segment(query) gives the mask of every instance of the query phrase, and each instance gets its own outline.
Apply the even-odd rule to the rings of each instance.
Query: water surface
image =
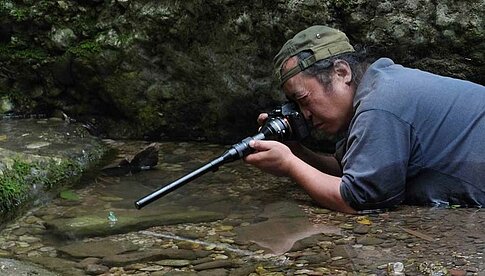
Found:
[[[394,268],[409,275],[483,275],[485,268],[483,257],[485,249],[485,212],[475,209],[441,209],[422,207],[401,207],[388,212],[358,216],[348,215],[319,208],[298,186],[287,179],[272,177],[239,161],[220,167],[218,171],[204,175],[140,210],[135,209],[134,201],[219,156],[226,148],[222,146],[198,143],[168,143],[160,143],[159,162],[154,169],[130,175],[110,176],[98,174],[88,178],[48,204],[32,211],[8,225],[0,234],[0,257],[30,261],[62,275],[346,275],[391,275]],[[149,143],[143,142],[106,141],[119,151],[114,164],[126,157],[130,157]]]

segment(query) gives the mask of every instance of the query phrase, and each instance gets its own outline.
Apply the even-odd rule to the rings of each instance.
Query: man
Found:
[[[324,26],[312,26],[296,35],[284,45],[274,59],[276,75],[287,98],[297,103],[305,117],[314,127],[329,134],[338,134],[345,137],[338,145],[342,152],[333,156],[319,155],[300,145],[290,146],[274,141],[251,141],[250,145],[255,151],[243,160],[273,175],[289,177],[302,186],[311,197],[322,206],[339,211],[353,213],[357,211],[387,208],[400,204],[480,206],[485,205],[485,87],[466,81],[436,75],[426,72],[401,66],[386,58],[379,59],[369,66],[354,49],[343,32]],[[266,119],[263,113],[258,120]]]

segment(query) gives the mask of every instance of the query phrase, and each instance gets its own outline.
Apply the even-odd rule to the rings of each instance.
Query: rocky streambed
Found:
[[[483,275],[485,268],[483,257],[485,249],[485,213],[478,209],[441,209],[421,207],[404,207],[380,213],[353,216],[318,208],[298,186],[286,179],[272,177],[240,162],[231,163],[197,179],[140,210],[136,210],[133,204],[135,200],[206,163],[223,152],[223,146],[197,143],[165,143],[159,143],[159,163],[153,169],[132,174],[107,176],[100,173],[82,180],[80,184],[62,193],[48,204],[37,207],[6,226],[0,233],[0,275],[66,275],[326,275]],[[119,152],[115,163],[147,146],[147,142],[130,142],[105,140],[106,144]]]

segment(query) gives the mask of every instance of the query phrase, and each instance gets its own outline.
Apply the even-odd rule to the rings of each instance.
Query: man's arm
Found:
[[[267,172],[277,176],[286,176],[291,178],[297,183],[321,206],[335,210],[348,213],[355,213],[355,211],[345,202],[340,193],[340,188],[341,178],[326,174],[305,162],[291,152],[289,148],[283,144],[275,141],[251,141],[250,144],[253,149],[255,149],[255,153],[249,155],[244,158],[246,162],[255,166]]]
[[[327,154],[317,153],[307,148],[299,143],[290,143],[292,144],[287,144],[295,155],[310,165],[314,167],[322,172],[333,176],[337,176],[342,177],[342,171],[340,166],[336,158],[332,154]]]

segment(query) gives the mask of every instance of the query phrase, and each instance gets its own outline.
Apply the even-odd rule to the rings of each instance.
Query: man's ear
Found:
[[[352,80],[352,71],[350,65],[344,60],[335,60],[333,68],[335,77],[340,78],[347,84],[349,84]]]

